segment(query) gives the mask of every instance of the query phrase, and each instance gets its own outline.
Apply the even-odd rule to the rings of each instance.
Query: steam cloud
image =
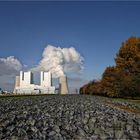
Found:
[[[15,58],[13,57],[15,56],[10,56],[6,58],[0,58],[0,76],[5,75],[11,75],[12,74],[13,75],[20,71],[23,67],[19,60]]]
[[[57,47],[50,45],[48,45],[44,50],[42,57],[43,57],[39,64],[36,68],[32,69],[35,71],[51,71],[53,75],[53,77],[57,78],[58,77],[65,75],[65,73],[72,72],[80,72],[83,68],[83,60],[84,60],[82,56],[75,50],[76,49],[72,47],[70,48],[63,48]]]

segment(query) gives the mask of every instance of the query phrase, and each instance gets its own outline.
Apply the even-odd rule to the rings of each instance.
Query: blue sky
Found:
[[[33,2],[0,2],[0,58],[5,58],[9,56],[15,56],[21,63],[26,65],[30,68],[38,64],[41,59],[44,48],[49,44],[56,46],[65,47],[67,48],[73,46],[84,58],[84,65],[85,69],[83,71],[82,78],[87,81],[100,78],[105,68],[110,65],[114,65],[114,58],[120,47],[122,42],[131,36],[140,36],[140,2],[101,2],[91,2],[93,1],[85,2],[79,2],[81,1],[73,2],[59,2],[55,1],[51,2]]]

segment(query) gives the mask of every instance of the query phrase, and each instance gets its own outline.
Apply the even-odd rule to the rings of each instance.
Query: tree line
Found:
[[[80,94],[85,94],[98,95],[112,97],[123,97],[121,98],[130,97],[140,97],[140,37],[130,37],[124,42],[122,44],[115,58],[115,66],[110,66],[106,68],[102,75],[102,78],[99,80],[94,80],[84,85],[80,88]]]

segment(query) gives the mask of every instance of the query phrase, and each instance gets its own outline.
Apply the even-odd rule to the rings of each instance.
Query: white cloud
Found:
[[[53,77],[58,77],[64,75],[66,73],[72,72],[76,73],[81,71],[83,68],[83,60],[84,60],[82,56],[81,56],[79,52],[77,52],[75,48],[71,47],[72,48],[63,48],[57,47],[50,45],[49,45],[44,49],[43,53],[42,57],[43,57],[38,66],[32,69],[34,71],[51,71],[53,75]]]
[[[22,68],[23,70],[23,66],[18,59],[17,60],[14,56],[10,56],[6,58],[0,58],[0,88],[3,88],[1,89],[6,90],[13,91],[14,85],[15,75],[20,73],[19,72]]]
[[[15,58],[13,57],[15,56],[10,56],[6,58],[0,58],[0,76],[7,75],[14,75],[18,73],[16,72],[19,72],[23,67],[19,60]]]

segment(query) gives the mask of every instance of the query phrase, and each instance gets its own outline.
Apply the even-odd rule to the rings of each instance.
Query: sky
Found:
[[[111,66],[115,64],[114,59],[116,54],[121,46],[121,43],[127,39],[132,36],[140,36],[140,20],[139,16],[140,12],[140,2],[136,1],[132,2],[126,1],[107,1],[98,1],[76,1],[78,2],[72,1],[51,1],[41,1],[43,2],[35,1],[29,1],[31,2],[24,1],[4,2],[0,1],[0,70],[0,87],[6,90],[12,90],[14,86],[14,79],[17,74],[22,67],[29,69],[35,67],[39,64],[42,59],[42,55],[44,50],[48,45],[52,45],[56,47],[67,48],[73,47],[84,59],[83,65],[84,69],[80,73],[76,73],[75,77],[69,76],[69,82],[71,87],[78,88],[82,85],[94,79],[100,79],[106,67]]]

